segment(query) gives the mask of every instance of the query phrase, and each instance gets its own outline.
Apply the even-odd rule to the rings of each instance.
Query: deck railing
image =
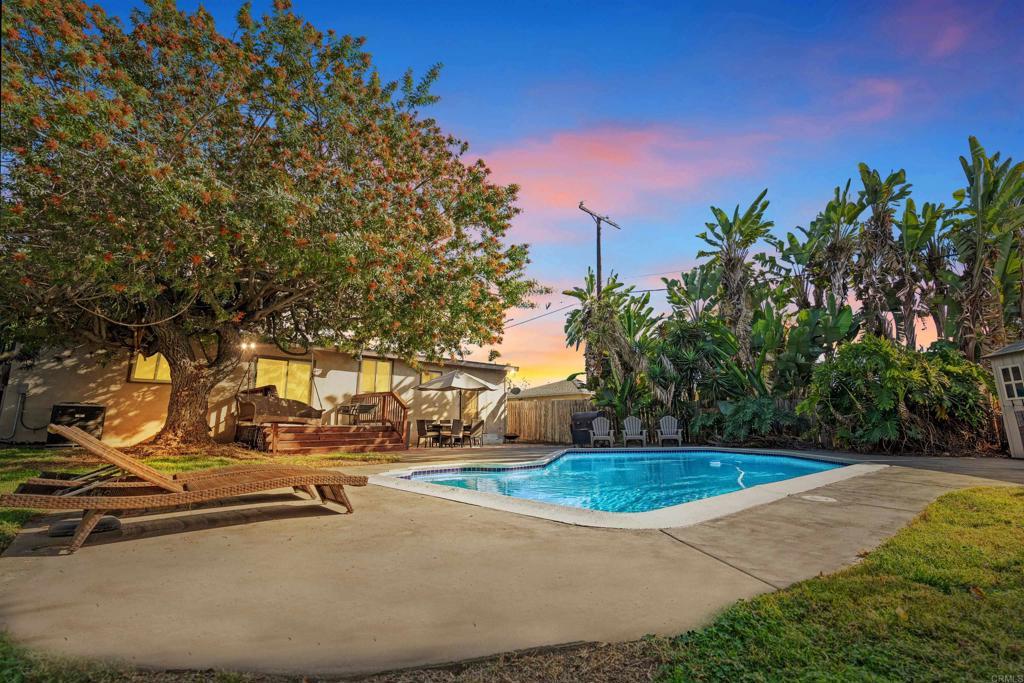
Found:
[[[395,431],[400,434],[408,448],[408,405],[393,392],[357,393],[352,399],[352,403],[368,404],[376,406],[374,411],[361,418],[361,421],[372,421],[389,425]]]

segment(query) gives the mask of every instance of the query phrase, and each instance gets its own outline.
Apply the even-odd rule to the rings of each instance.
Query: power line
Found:
[[[623,276],[621,277],[632,279],[654,276],[676,274],[682,273],[684,269],[677,269],[673,270],[665,271],[662,272],[638,274],[629,276]]]
[[[554,309],[534,317],[523,320],[510,325],[506,325],[505,328],[506,329],[531,322],[555,313],[563,311],[577,306],[580,304],[570,304],[560,308]]]

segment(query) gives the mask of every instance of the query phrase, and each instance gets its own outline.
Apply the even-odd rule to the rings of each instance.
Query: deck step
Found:
[[[316,441],[302,441],[298,442],[288,441],[279,442],[277,446],[278,451],[291,450],[301,450],[307,448],[330,448],[341,449],[358,446],[374,446],[397,445],[404,445],[402,440],[395,438],[382,438],[378,439],[341,440],[333,439],[327,439]]]
[[[328,425],[314,426],[282,425],[278,427],[278,434],[299,434],[322,433],[356,433],[368,431],[373,431],[390,430],[390,425],[370,424],[362,425]],[[264,426],[264,431],[268,433],[272,431],[272,427]]]
[[[398,434],[391,430],[379,430],[373,431],[343,433],[331,432],[309,433],[298,433],[278,434],[278,443],[293,442],[313,442],[327,440],[356,440],[375,439],[400,438]]]
[[[284,449],[284,448],[279,449],[278,454],[300,455],[307,454],[328,454],[338,452],[355,453],[378,452],[388,452],[406,450],[404,443],[391,444],[371,445],[361,445],[327,446],[320,444],[313,446],[304,446],[297,448]]]
[[[406,449],[403,436],[388,425],[372,424],[361,425],[338,425],[278,426],[275,439],[273,427],[267,426],[262,428],[268,451],[284,454],[303,454],[345,452],[380,452],[402,450]]]

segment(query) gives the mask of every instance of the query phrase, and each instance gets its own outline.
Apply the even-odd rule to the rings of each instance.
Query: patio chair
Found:
[[[365,417],[371,415],[377,411],[377,405],[373,403],[359,403],[354,406],[353,411],[353,420],[356,425],[362,424]]]
[[[645,445],[647,440],[647,431],[642,428],[642,423],[639,418],[632,416],[628,416],[623,422],[623,445],[627,446],[630,441],[638,441],[641,446]]]
[[[428,428],[427,419],[416,419],[417,441],[417,446],[426,441],[427,446],[438,445],[440,440],[440,431]]]
[[[609,447],[613,447],[614,430],[610,430],[610,424],[608,419],[604,417],[595,417],[591,423],[590,436],[590,445],[595,448],[598,442],[607,442]]]
[[[268,385],[240,391],[236,395],[237,419],[240,423],[257,425],[270,424],[288,424],[321,425],[323,410],[314,408],[310,405],[299,400],[281,398],[278,394],[276,385]]]
[[[673,416],[665,415],[659,421],[659,426],[657,430],[658,444],[662,445],[667,441],[675,441],[682,447],[682,429],[679,428],[677,419]]]
[[[465,437],[463,430],[463,420],[459,419],[453,419],[450,425],[442,425],[440,435],[440,441],[442,445],[447,445],[454,446],[457,442],[460,446],[464,445]]]
[[[482,447],[482,440],[484,424],[484,420],[476,420],[468,430],[465,435],[468,440],[471,447],[475,444]]]
[[[343,486],[366,486],[368,477],[294,465],[239,465],[168,476],[105,444],[79,428],[50,424],[48,430],[78,444],[109,464],[92,473],[64,478],[40,477],[28,479],[12,494],[0,494],[0,507],[9,507],[52,510],[83,510],[84,514],[66,550],[70,554],[82,545],[104,515],[136,511],[180,508],[208,502],[218,502],[250,494],[284,488],[306,492],[312,499],[341,504],[350,514],[354,510]]]

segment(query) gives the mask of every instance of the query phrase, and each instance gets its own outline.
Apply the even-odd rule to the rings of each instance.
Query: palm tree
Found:
[[[565,345],[577,348],[584,344],[584,360],[588,388],[596,390],[609,378],[609,372],[616,372],[621,379],[627,373],[641,372],[646,352],[662,316],[654,314],[654,310],[650,305],[650,293],[633,296],[633,287],[625,287],[616,274],[611,273],[598,299],[594,271],[588,268],[584,286],[565,290],[564,294],[580,301],[580,307],[572,310],[565,317]]]
[[[574,287],[561,293],[580,301],[580,307],[572,309],[565,317],[565,345],[579,350],[583,345],[584,370],[587,376],[587,386],[595,390],[600,383],[601,374],[601,351],[593,340],[594,326],[598,304],[597,291],[597,280],[592,268],[588,268],[583,287]],[[623,284],[619,282],[616,274],[612,272],[601,294],[603,299],[615,300]]]
[[[764,214],[769,204],[766,188],[741,215],[738,204],[731,216],[718,207],[710,207],[716,221],[706,223],[707,231],[697,235],[714,249],[697,253],[699,257],[711,256],[711,262],[721,273],[722,294],[718,309],[726,324],[737,340],[739,358],[749,368],[753,363],[751,351],[751,329],[753,310],[748,291],[751,275],[748,260],[749,251],[757,241],[767,236],[774,222],[764,220]]]
[[[900,202],[910,195],[911,185],[906,182],[906,175],[903,169],[891,173],[883,180],[878,172],[861,163],[859,169],[863,187],[859,194],[860,204],[870,210],[871,215],[862,225],[858,238],[858,255],[855,267],[857,280],[855,290],[862,307],[866,332],[893,339],[893,330],[889,323],[887,312],[891,286],[888,280],[887,273],[893,258],[894,244],[892,230],[895,212]]]
[[[938,339],[951,339],[955,334],[954,326],[959,317],[959,306],[950,283],[958,277],[953,268],[955,251],[950,239],[947,227],[949,211],[947,218],[924,247],[921,260],[922,296],[925,309],[930,316]]]
[[[836,302],[846,302],[848,298],[851,272],[857,247],[857,221],[865,206],[859,202],[851,199],[849,193],[851,184],[849,179],[843,189],[835,187],[834,196],[812,224],[808,236],[815,243],[814,256],[809,267],[822,282]],[[827,293],[817,305],[821,307],[828,298]]]
[[[692,322],[699,322],[714,312],[718,302],[718,294],[721,283],[721,271],[712,264],[705,263],[695,267],[689,271],[680,274],[680,279],[661,278],[666,287],[667,302],[673,307],[673,315],[681,317]]]
[[[1024,237],[1024,163],[1013,164],[1010,158],[1000,163],[1000,153],[989,156],[973,135],[969,140],[971,158],[959,157],[967,182],[966,188],[957,191],[954,196],[960,203],[954,210],[956,214],[949,236],[962,267],[956,294],[960,309],[958,332],[960,347],[968,359],[977,361],[986,352],[1006,342],[1006,301],[1015,294],[1014,283],[1005,281],[1006,274],[1015,272],[1010,252],[1022,253],[1020,242]],[[1019,258],[1015,269],[1019,274]]]
[[[900,231],[892,255],[895,275],[893,279],[895,302],[893,309],[896,339],[902,340],[909,349],[916,349],[917,319],[927,312],[925,301],[928,290],[925,277],[925,260],[929,246],[936,234],[938,226],[944,214],[944,206],[925,203],[919,215],[913,200],[908,197],[902,219],[896,223]]]

